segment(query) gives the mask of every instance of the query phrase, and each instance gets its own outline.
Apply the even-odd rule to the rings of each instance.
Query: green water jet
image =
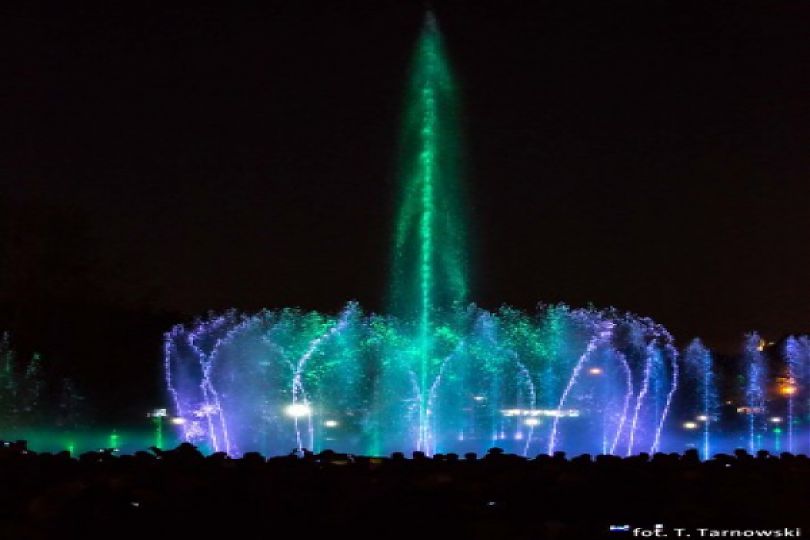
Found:
[[[416,47],[411,74],[402,138],[400,211],[396,221],[394,258],[391,287],[391,313],[418,322],[420,408],[420,441],[425,442],[428,416],[427,388],[434,359],[432,342],[436,320],[442,313],[467,301],[468,291],[465,230],[460,201],[459,176],[459,130],[457,126],[458,99],[435,19],[429,13]]]

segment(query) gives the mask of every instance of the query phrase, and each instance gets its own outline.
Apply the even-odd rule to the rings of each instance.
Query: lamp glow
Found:
[[[787,396],[791,396],[795,394],[797,390],[796,386],[790,385],[784,385],[779,387],[779,393],[782,395]]]
[[[294,418],[298,418],[311,415],[312,414],[312,410],[310,406],[305,404],[298,403],[294,403],[287,406],[284,410],[285,414],[289,416]]]

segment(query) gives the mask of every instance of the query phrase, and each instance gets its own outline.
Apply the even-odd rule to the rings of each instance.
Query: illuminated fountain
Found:
[[[464,221],[460,207],[459,164],[453,83],[434,20],[429,16],[417,46],[403,136],[402,199],[395,231],[389,316],[369,314],[352,302],[337,316],[289,309],[247,315],[232,311],[174,329],[165,338],[165,369],[168,387],[186,439],[212,450],[237,454],[254,449],[277,455],[295,449],[333,449],[377,455],[397,450],[420,450],[426,453],[480,451],[496,445],[524,454],[560,450],[629,453],[660,448],[663,427],[678,380],[677,354],[667,331],[652,321],[611,310],[571,309],[563,305],[543,306],[533,316],[506,307],[493,314],[468,303]]]
[[[184,419],[184,437],[211,450],[238,454],[252,449],[275,455],[299,448],[318,450],[326,448],[376,455],[398,450],[421,450],[427,453],[481,451],[496,445],[524,455],[558,450],[627,453],[658,449],[677,377],[676,356],[668,332],[651,321],[612,311],[578,310],[559,305],[542,307],[535,316],[504,307],[494,314],[471,306],[436,311],[426,335],[420,321],[363,313],[357,304],[349,304],[339,315],[328,315],[289,309],[246,315],[233,311],[201,321],[192,327],[176,326],[166,337],[166,370],[177,416]]]
[[[797,408],[796,395],[800,387],[806,388],[810,377],[810,338],[806,336],[790,336],[785,343],[784,352],[786,371],[786,376],[778,387],[778,392],[787,402],[786,421],[787,419],[788,452],[794,452],[796,446],[794,438],[795,425],[797,416],[796,412]]]
[[[687,347],[684,354],[684,361],[694,395],[697,412],[695,419],[702,424],[702,435],[701,454],[704,459],[711,457],[711,437],[712,427],[718,420],[718,407],[719,407],[712,355],[699,339],[695,339]]]
[[[435,21],[429,16],[416,48],[402,141],[402,196],[395,227],[388,315],[369,313],[353,302],[336,315],[290,308],[245,315],[234,310],[175,327],[166,335],[164,365],[174,415],[184,438],[210,451],[222,451],[235,455],[254,450],[269,454],[286,454],[293,450],[333,450],[371,455],[414,450],[427,453],[483,451],[494,446],[524,455],[559,451],[621,454],[683,449],[683,438],[666,446],[680,428],[667,426],[681,375],[678,354],[668,331],[653,321],[611,309],[575,309],[562,305],[542,305],[533,315],[506,307],[492,313],[469,303],[465,231],[461,200],[455,90]],[[702,451],[708,456],[717,402],[711,354],[697,341],[686,350],[686,373],[694,390],[689,408],[703,424]],[[764,362],[756,335],[750,335],[746,347],[746,402],[749,409],[749,441],[752,449],[764,414]]]
[[[750,452],[762,447],[763,439],[766,428],[765,390],[766,372],[766,364],[762,345],[763,341],[757,333],[749,333],[745,339],[743,361],[745,373],[744,381],[744,392],[746,403],[744,410],[748,420],[748,448]]]

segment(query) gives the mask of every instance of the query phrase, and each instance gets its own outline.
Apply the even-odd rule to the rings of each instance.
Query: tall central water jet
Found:
[[[458,132],[456,116],[457,102],[449,67],[443,49],[435,18],[429,12],[415,50],[402,141],[400,210],[396,224],[391,287],[391,312],[400,317],[418,321],[418,352],[419,448],[425,448],[428,437],[429,396],[427,391],[434,352],[432,342],[434,318],[442,312],[466,302],[468,291],[466,274],[464,230],[460,209],[458,180],[459,164]]]
[[[421,323],[429,325],[434,309],[445,309],[467,300],[468,292],[465,255],[466,246],[462,214],[460,207],[459,173],[460,165],[456,94],[436,23],[432,15],[428,14],[416,48],[413,64],[402,134],[400,165],[401,198],[396,224],[391,287],[391,309],[395,315],[410,318],[419,316]]]

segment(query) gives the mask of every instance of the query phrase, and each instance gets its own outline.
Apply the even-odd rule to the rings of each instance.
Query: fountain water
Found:
[[[785,382],[779,386],[779,392],[787,401],[787,421],[788,451],[793,452],[795,447],[794,440],[794,434],[796,419],[796,394],[800,388],[806,388],[810,374],[810,338],[806,336],[790,336],[785,342],[784,352],[786,371]],[[808,407],[810,411],[810,402],[808,402]]]
[[[699,408],[699,414],[697,418],[703,425],[702,455],[705,460],[711,456],[711,427],[717,420],[718,401],[712,354],[702,343],[699,339],[694,339],[687,348],[684,355],[684,359],[689,377],[695,391],[696,402]]]
[[[427,337],[431,344],[429,362],[423,362],[424,335],[417,320],[363,313],[358,305],[350,303],[338,316],[288,309],[247,315],[232,311],[171,330],[166,337],[166,373],[176,415],[187,420],[181,426],[185,438],[215,450],[236,454],[255,449],[272,454],[287,453],[292,448],[322,449],[329,447],[360,453],[377,454],[417,448],[429,453],[478,451],[497,445],[522,454],[560,449],[583,451],[654,450],[659,447],[667,408],[658,406],[651,389],[659,379],[665,388],[674,388],[677,375],[670,334],[651,321],[610,310],[572,309],[562,305],[544,306],[534,317],[505,307],[494,314],[471,305],[443,311],[436,315]],[[419,369],[427,363],[424,386]]]
[[[765,391],[766,369],[765,358],[762,351],[763,347],[763,341],[757,332],[746,334],[744,348],[745,382],[744,391],[746,402],[746,412],[748,419],[748,445],[750,453],[761,446],[765,428]]]
[[[481,450],[498,444],[525,454],[545,446],[549,453],[561,448],[593,451],[660,447],[661,432],[677,381],[677,364],[670,334],[651,321],[610,310],[574,310],[562,305],[542,307],[535,317],[505,307],[495,314],[467,304],[468,290],[458,172],[459,168],[454,87],[435,20],[429,15],[416,48],[403,138],[402,199],[395,229],[389,317],[363,313],[358,305],[350,304],[337,316],[289,309],[246,315],[233,311],[173,329],[165,338],[165,372],[177,416],[184,418],[183,437],[232,454],[255,448],[271,453],[286,453],[291,449],[329,447],[374,454],[410,448],[427,452]]]
[[[376,455],[418,449],[427,453],[482,451],[494,446],[525,455],[540,451],[596,452],[626,454],[665,449],[670,433],[666,428],[679,383],[679,356],[668,331],[651,320],[610,309],[573,309],[563,305],[541,306],[534,315],[506,307],[492,313],[469,303],[465,231],[458,174],[459,160],[455,89],[434,18],[429,16],[417,44],[403,136],[402,195],[394,233],[389,315],[370,314],[351,302],[337,315],[289,309],[243,314],[234,310],[200,319],[191,325],[178,325],[166,334],[164,356],[166,381],[183,437],[210,450],[238,454],[255,449],[266,454],[286,454],[291,450],[332,448],[343,451]],[[697,406],[704,420],[702,455],[708,456],[717,403],[711,354],[696,340],[686,351],[686,376],[696,383]],[[747,336],[745,394],[749,408],[750,449],[764,414],[765,365],[757,334]]]
[[[455,90],[435,20],[429,13],[416,49],[403,136],[402,201],[396,227],[391,293],[391,313],[417,321],[418,366],[414,366],[418,391],[419,449],[429,449],[430,381],[445,362],[434,356],[433,328],[436,317],[447,308],[462,304],[467,298],[467,282],[465,274],[463,229],[457,182],[458,165],[457,130],[455,126]]]

